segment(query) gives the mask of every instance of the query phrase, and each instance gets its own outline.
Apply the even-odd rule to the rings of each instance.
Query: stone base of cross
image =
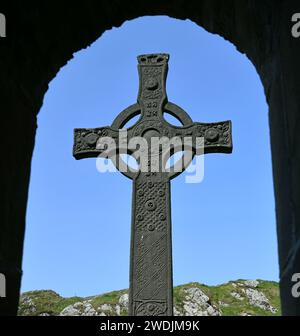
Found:
[[[232,147],[231,122],[203,123],[193,122],[187,113],[177,105],[168,102],[166,92],[166,83],[169,55],[165,54],[151,54],[138,56],[138,65],[140,84],[137,103],[122,111],[109,127],[75,129],[73,154],[76,159],[101,156],[110,157],[117,168],[126,176],[133,180],[130,274],[129,299],[129,315],[136,316],[173,316],[172,254],[170,187],[170,180],[182,172],[191,161],[194,155],[212,153],[232,153]],[[167,169],[165,165],[169,157],[178,151],[184,151],[183,158],[180,162],[181,170],[175,167]],[[135,170],[127,166],[121,158],[122,153],[133,155],[139,163],[139,169]],[[164,113],[169,113],[181,122],[182,127],[173,126],[164,119]],[[123,126],[139,113],[141,118],[134,125],[124,131]]]

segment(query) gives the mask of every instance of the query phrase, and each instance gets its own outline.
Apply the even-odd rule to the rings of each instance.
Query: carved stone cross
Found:
[[[169,54],[150,54],[138,56],[138,65],[140,85],[137,103],[127,108],[116,117],[111,126],[92,129],[75,129],[73,154],[76,159],[91,157],[97,157],[108,149],[107,138],[115,142],[116,151],[108,155],[112,158],[115,165],[122,173],[133,180],[132,224],[131,235],[130,279],[129,298],[129,315],[160,316],[173,316],[173,302],[171,230],[170,180],[181,172],[174,170],[168,170],[164,168],[166,158],[162,149],[155,153],[150,148],[146,149],[147,157],[147,169],[123,169],[125,164],[119,157],[124,152],[135,156],[133,151],[126,146],[135,137],[142,137],[151,148],[150,141],[155,138],[173,139],[190,139],[192,156],[187,160],[188,164],[197,153],[197,139],[202,139],[202,153],[232,153],[231,121],[212,123],[194,123],[187,113],[175,104],[168,102],[165,88],[168,66]],[[135,124],[127,129],[127,137],[120,137],[120,131],[128,121],[139,114],[140,118]],[[182,127],[173,126],[164,119],[163,113],[169,113],[181,122]],[[159,162],[159,169],[152,169],[152,162]],[[173,154],[178,148],[170,146],[169,155]],[[141,165],[141,160],[136,158]]]

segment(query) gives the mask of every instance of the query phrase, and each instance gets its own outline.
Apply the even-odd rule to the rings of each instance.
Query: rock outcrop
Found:
[[[239,280],[230,282],[217,286],[208,286],[197,283],[191,283],[174,288],[174,316],[220,316],[224,315],[239,316],[267,315],[271,316],[280,315],[280,305],[278,284],[274,282],[259,280]],[[128,314],[128,295],[127,290],[122,290],[101,295],[84,298],[78,297],[64,298],[52,291],[33,291],[22,294],[19,309],[19,315],[32,316],[48,316],[52,315],[67,316],[123,316]]]

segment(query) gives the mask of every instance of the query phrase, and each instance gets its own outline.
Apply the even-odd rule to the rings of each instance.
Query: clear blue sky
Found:
[[[107,32],[88,48],[77,53],[51,82],[38,118],[38,127],[32,165],[24,255],[22,291],[41,289],[52,289],[64,296],[80,295],[85,296],[128,287],[131,207],[131,181],[119,173],[99,173],[96,168],[96,159],[76,160],[72,157],[73,129],[77,127],[95,127],[109,125],[120,111],[136,102],[138,87],[137,61],[136,56],[143,53],[166,52],[171,55],[167,85],[168,98],[185,109],[195,121],[210,122],[232,119],[234,150],[232,155],[214,154],[205,156],[205,177],[201,184],[186,184],[184,174],[172,181],[173,264],[175,285],[196,281],[212,285],[239,278],[259,278],[273,280],[278,280],[278,267],[274,204],[267,107],[261,82],[252,63],[231,44],[220,37],[208,33],[190,21],[181,21],[164,17],[144,17],[126,23]]]

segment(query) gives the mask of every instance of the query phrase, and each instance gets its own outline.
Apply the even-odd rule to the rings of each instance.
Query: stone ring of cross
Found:
[[[139,120],[132,126],[125,131],[137,138],[140,137],[146,140],[150,147],[149,151],[149,155],[145,155],[145,168],[144,170],[148,175],[152,173],[154,174],[162,170],[171,178],[175,177],[184,171],[191,162],[197,149],[192,147],[192,141],[183,143],[182,138],[178,136],[181,132],[180,128],[169,124],[163,117],[158,120],[144,120],[141,111],[142,111],[139,102],[122,111],[119,115],[113,122],[111,127],[115,129],[121,129],[135,116],[140,115]],[[132,155],[140,165],[138,169],[131,168],[120,156],[121,152],[114,156],[110,156],[116,168],[129,178],[134,179],[141,170],[141,154],[146,151],[141,152],[128,148],[122,153]],[[194,122],[183,109],[173,103],[167,102],[164,106],[163,110],[177,119],[184,126],[188,126]],[[184,150],[183,155],[173,166],[166,168],[166,164],[170,157],[177,152]],[[148,164],[149,160],[154,162],[152,166]],[[199,143],[199,153],[203,146]],[[159,142],[155,147],[155,139]],[[165,146],[164,150],[158,146]],[[157,167],[155,163],[161,164]],[[172,136],[173,141],[169,141]],[[161,154],[161,160],[159,157]]]
[[[175,177],[184,171],[191,162],[195,154],[218,153],[231,153],[232,149],[231,130],[231,121],[212,123],[195,123],[183,109],[167,100],[166,88],[169,54],[150,54],[138,56],[139,83],[139,91],[137,103],[124,110],[116,117],[111,126],[92,129],[75,129],[74,157],[78,159],[89,157],[109,157],[119,171],[129,178],[134,179],[143,171],[147,176],[163,175],[168,179]],[[128,154],[133,156],[139,165],[138,169],[131,168],[122,158],[120,154]],[[182,156],[173,166],[166,168],[166,163],[175,152],[182,152]],[[183,125],[180,127],[174,126],[165,120],[164,113],[168,113],[177,119]],[[127,129],[123,128],[131,119],[140,114],[139,120],[132,126]]]

